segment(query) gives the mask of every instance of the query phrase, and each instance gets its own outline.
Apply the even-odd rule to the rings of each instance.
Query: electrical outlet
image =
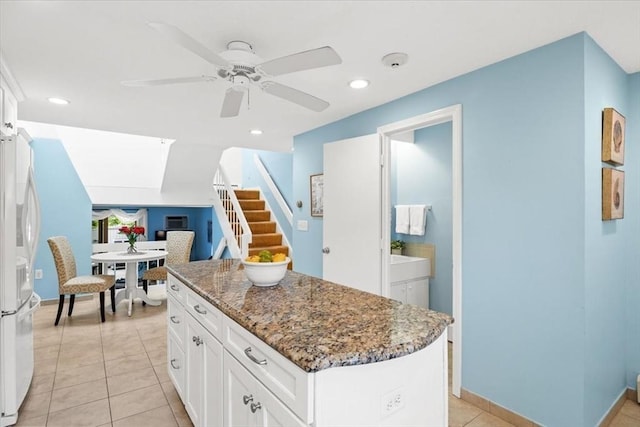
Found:
[[[381,406],[383,418],[384,417],[396,412],[404,407],[404,400],[402,387],[394,390],[383,395],[381,399]]]
[[[36,269],[35,272],[35,279],[42,279],[43,277],[43,270],[41,269]]]

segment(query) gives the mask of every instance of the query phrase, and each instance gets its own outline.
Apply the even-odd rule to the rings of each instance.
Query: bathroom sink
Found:
[[[395,255],[391,254],[390,278],[391,283],[401,281],[424,277],[428,277],[430,274],[430,260],[426,258],[415,257],[399,255]]]

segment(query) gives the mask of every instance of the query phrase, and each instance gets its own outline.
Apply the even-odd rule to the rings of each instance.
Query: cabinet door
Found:
[[[203,335],[207,333],[198,322],[189,315],[186,315],[185,357],[186,359],[186,372],[185,397],[184,402],[186,411],[189,415],[194,426],[198,427],[202,425],[201,415],[202,415],[203,392],[204,388],[204,354]]]
[[[201,421],[203,426],[221,426],[223,422],[223,401],[222,397],[223,391],[223,348],[220,342],[209,333],[205,331],[204,336],[204,376],[204,387],[202,412]]]
[[[0,103],[2,106],[0,113],[1,122],[0,125],[0,131],[7,135],[11,135],[17,133],[17,101],[15,97],[8,87],[5,80],[0,75],[0,89],[2,93],[0,93]]]
[[[406,287],[404,282],[399,282],[395,283],[392,283],[391,286],[390,298],[400,302],[405,303],[407,302],[406,297],[407,299],[406,292]]]
[[[428,295],[428,278],[426,279],[419,279],[408,281],[406,284],[406,303],[416,305],[425,308],[429,308],[428,303],[429,296]]]
[[[225,351],[224,356],[224,427],[253,427],[258,425],[258,417],[255,412],[259,412],[258,405],[261,405],[258,400],[255,388],[258,381],[241,365],[235,359],[235,358]]]
[[[258,396],[261,406],[256,412],[259,416],[259,425],[263,427],[304,427],[305,424],[291,412],[288,408],[260,383],[258,383],[257,386],[259,391]]]
[[[183,350],[178,344],[178,342],[173,332],[169,331],[167,342],[167,367],[169,376],[176,389],[177,392],[183,401],[185,397],[184,390],[185,374],[186,364]]]

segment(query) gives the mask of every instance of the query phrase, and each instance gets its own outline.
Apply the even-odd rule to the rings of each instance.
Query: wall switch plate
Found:
[[[298,220],[297,223],[297,230],[300,231],[308,231],[308,221],[304,220]]]
[[[43,270],[41,269],[36,269],[35,272],[35,279],[42,279],[43,277]]]

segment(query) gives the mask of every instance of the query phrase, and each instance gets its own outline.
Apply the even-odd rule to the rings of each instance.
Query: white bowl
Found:
[[[247,278],[256,286],[263,287],[273,286],[279,283],[285,275],[290,259],[287,257],[285,261],[277,262],[250,262],[243,260],[242,261]]]

